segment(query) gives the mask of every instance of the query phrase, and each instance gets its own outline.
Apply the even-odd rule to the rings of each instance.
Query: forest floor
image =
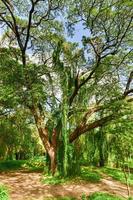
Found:
[[[17,200],[44,200],[48,198],[57,197],[66,197],[64,196],[76,197],[77,199],[81,199],[82,194],[90,195],[91,194],[95,192],[105,192],[119,196],[126,198],[127,196],[127,190],[126,185],[123,184],[118,181],[114,180],[110,177],[104,174],[103,173],[103,177],[100,182],[96,183],[83,182],[79,183],[67,183],[60,185],[52,185],[44,184],[41,182],[42,178],[42,173],[36,172],[27,172],[23,171],[19,170],[21,171],[9,172],[1,172],[0,175],[0,184],[2,184],[6,185],[9,189],[10,195],[10,199],[12,200],[16,199]],[[133,195],[133,188],[131,188],[131,195]]]

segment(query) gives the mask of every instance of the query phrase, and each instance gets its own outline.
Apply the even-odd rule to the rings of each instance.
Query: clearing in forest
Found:
[[[127,196],[127,192],[126,185],[112,179],[112,178],[105,175],[101,180],[100,182],[96,183],[83,182],[79,183],[67,183],[60,185],[61,184],[56,185],[52,185],[44,184],[41,181],[42,177],[42,173],[38,172],[33,172],[31,173],[23,171],[19,171],[15,172],[1,172],[0,175],[0,183],[6,185],[9,189],[11,200],[36,200],[36,199],[40,200],[44,200],[48,198],[59,197],[66,197],[64,196],[72,197],[76,197],[77,199],[81,199],[82,194],[90,195],[92,193],[100,191],[105,192],[119,196],[126,198]],[[133,195],[133,189],[130,194]]]

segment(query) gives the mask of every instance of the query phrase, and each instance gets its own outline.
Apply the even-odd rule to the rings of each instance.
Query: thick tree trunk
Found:
[[[58,130],[58,134],[56,130],[57,129],[53,129],[53,132],[51,138],[49,138],[49,134],[44,122],[44,116],[43,114],[37,105],[33,105],[31,109],[32,114],[33,114],[38,132],[43,144],[45,149],[49,156],[50,160],[50,170],[53,175],[55,174],[57,167],[56,156],[57,158],[57,139],[59,132]],[[110,119],[112,118],[112,116],[108,116],[103,118],[102,119],[92,123],[88,125],[86,125],[83,123],[82,123],[70,134],[69,141],[71,143],[82,134],[87,132],[88,131],[100,126],[106,122]]]
[[[38,107],[33,106],[31,110],[34,117],[35,121],[38,131],[39,135],[41,139],[45,149],[49,156],[50,160],[50,170],[53,176],[55,174],[57,167],[56,157],[57,145],[57,133],[55,129],[53,131],[51,141],[50,143],[48,131],[44,123],[44,117],[41,113]]]

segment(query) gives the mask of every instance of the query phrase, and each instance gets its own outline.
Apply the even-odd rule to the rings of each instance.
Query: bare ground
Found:
[[[11,200],[44,200],[48,198],[55,197],[62,197],[66,196],[75,197],[80,200],[83,193],[87,195],[90,195],[91,193],[101,191],[106,192],[120,196],[127,198],[127,192],[126,185],[122,184],[119,182],[112,179],[112,178],[105,175],[103,179],[98,183],[86,183],[88,182],[83,183],[79,183],[59,185],[49,185],[43,184],[41,183],[42,175],[41,173],[37,173],[35,172],[31,173],[20,171],[16,171],[18,172],[6,172],[0,173],[0,184],[5,184],[9,189]],[[132,196],[133,194],[133,188],[130,189],[132,189],[131,194]]]

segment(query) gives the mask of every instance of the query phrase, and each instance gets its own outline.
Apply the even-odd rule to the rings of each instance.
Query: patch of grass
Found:
[[[110,176],[114,179],[119,181],[123,183],[126,183],[125,177],[123,172],[119,169],[113,168],[102,168],[102,172],[103,172]],[[133,185],[133,173],[130,173],[129,177],[128,175],[128,181],[130,185]]]
[[[22,160],[17,160],[19,161],[13,160],[11,161],[9,160],[5,161],[0,161],[0,171],[5,171],[16,170],[21,169],[23,165],[26,161]]]
[[[69,183],[67,184],[73,183],[77,183],[79,184],[83,182],[84,181],[95,183],[99,182],[101,178],[101,174],[100,176],[99,172],[95,171],[92,169],[87,167],[83,167],[81,170],[81,172],[80,176],[69,177],[65,178],[61,177],[58,175],[54,176],[54,177],[48,174],[44,174],[44,179],[41,181],[45,184],[55,185],[60,184]]]
[[[0,161],[0,171],[9,171],[18,170],[23,169],[21,170],[36,171],[43,171],[45,166],[45,161],[39,158],[32,158],[34,159],[24,160],[12,160]]]
[[[52,185],[56,185],[65,183],[71,179],[68,178],[63,178],[59,176],[58,175],[53,177],[52,175],[46,174],[45,173],[44,179],[41,181],[45,184]]]
[[[95,183],[100,181],[101,177],[102,176],[98,173],[100,172],[95,171],[93,168],[87,167],[82,167],[81,172],[81,179],[87,181]]]
[[[0,200],[9,200],[9,197],[8,190],[5,186],[1,185],[0,186]]]
[[[123,200],[123,198],[118,197],[107,193],[97,192],[95,193],[93,193],[90,197],[89,195],[88,200]]]

